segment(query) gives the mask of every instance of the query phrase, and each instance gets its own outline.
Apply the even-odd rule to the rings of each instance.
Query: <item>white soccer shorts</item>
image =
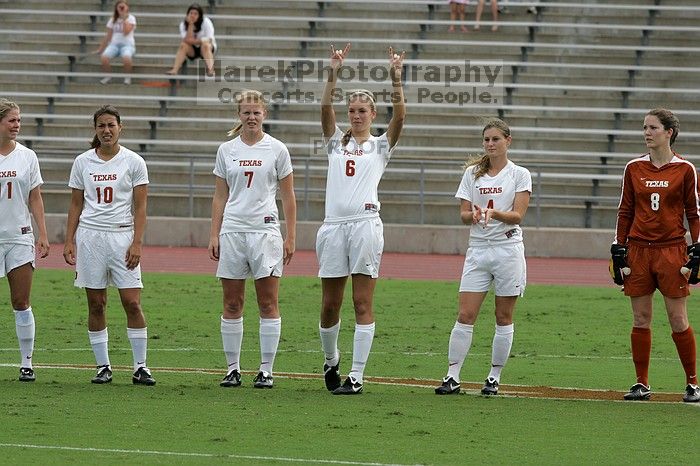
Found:
[[[220,234],[219,241],[219,258],[216,277],[227,279],[245,279],[253,276],[254,280],[271,276],[281,277],[283,270],[283,239],[279,236],[268,233],[238,232]]]
[[[493,282],[496,296],[523,296],[526,285],[526,265],[523,242],[516,243],[496,244],[468,248],[465,259],[459,291],[464,292],[487,292]]]
[[[33,245],[10,243],[0,243],[0,278],[4,277],[11,271],[27,263],[31,264],[32,268],[35,268],[35,246]]]
[[[113,285],[120,289],[143,288],[140,265],[131,270],[126,267],[126,254],[133,240],[133,230],[121,231],[105,231],[88,229],[79,226],[76,233],[76,278],[73,284],[77,287],[96,289],[106,289],[109,285]]]
[[[365,220],[343,223],[325,223],[318,229],[316,244],[316,252],[320,267],[318,275],[321,278],[334,278],[343,277],[353,274],[364,274],[376,279],[379,275],[379,271],[384,244],[383,231],[383,225],[380,218],[376,217]]]

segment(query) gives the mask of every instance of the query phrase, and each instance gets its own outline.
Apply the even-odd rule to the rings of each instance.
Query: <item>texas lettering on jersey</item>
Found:
[[[364,151],[361,149],[356,149],[353,151],[348,151],[347,149],[343,149],[343,155],[348,156],[362,156],[364,155]]]
[[[500,187],[478,187],[479,193],[481,195],[498,194],[502,194],[504,188]]]
[[[240,160],[238,165],[244,167],[259,166],[257,167],[262,166],[262,160]]]
[[[90,174],[95,182],[112,181],[116,181],[117,179],[117,174],[92,174],[93,173]]]
[[[17,176],[16,171],[12,170],[13,171],[0,171],[0,177],[5,178],[11,177],[15,177]]]
[[[660,188],[665,188],[669,187],[669,181],[667,180],[649,180],[645,181],[645,187]]]

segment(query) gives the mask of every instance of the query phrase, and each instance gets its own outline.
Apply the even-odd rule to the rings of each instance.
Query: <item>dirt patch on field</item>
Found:
[[[551,399],[576,400],[622,401],[624,392],[609,390],[601,390],[574,388],[564,388],[544,386],[531,386],[502,384],[499,388],[499,396]],[[423,387],[432,389],[440,384],[439,380],[384,377],[365,377],[365,381],[370,384],[374,383],[379,384],[413,387]],[[221,375],[222,371],[218,369],[169,367],[152,367],[153,372],[203,373]],[[275,372],[274,377],[294,379],[317,379],[322,386],[322,374]],[[682,393],[653,393],[650,402],[682,402]],[[35,367],[43,368],[66,369],[79,369],[94,370],[94,366],[90,365],[58,364],[43,364]],[[478,394],[482,387],[482,383],[461,382],[462,392]],[[113,366],[114,371],[132,371],[131,366]],[[242,371],[246,375],[255,375],[256,372],[248,371]]]
[[[623,400],[624,392],[609,390],[601,390],[574,388],[564,388],[545,386],[527,386],[502,384],[499,388],[499,395],[517,397],[575,400],[600,400],[619,401]],[[367,382],[413,386],[429,387],[433,388],[439,385],[439,381],[420,379],[386,378],[378,377],[366,377]],[[664,393],[653,393],[650,401],[659,402],[682,402],[682,394]],[[479,393],[482,387],[481,383],[460,382],[463,391]]]

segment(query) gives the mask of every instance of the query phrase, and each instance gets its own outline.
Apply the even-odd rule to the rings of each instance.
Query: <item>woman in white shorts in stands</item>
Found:
[[[351,128],[343,132],[337,125],[331,97],[336,93],[337,72],[351,48],[348,43],[342,51],[331,47],[330,68],[321,103],[321,120],[325,146],[328,158],[328,170],[325,201],[325,219],[317,234],[316,251],[320,267],[319,276],[322,280],[322,303],[320,321],[320,338],[325,355],[324,372],[326,388],[336,395],[355,395],[363,391],[363,375],[374,336],[375,327],[373,300],[384,243],[377,188],[393,150],[398,142],[406,114],[401,79],[404,53],[398,54],[389,47],[389,72],[392,82],[393,113],[386,132],[378,138],[370,134],[370,127],[377,114],[373,93],[366,90],[353,91],[348,97],[348,115]],[[340,355],[337,346],[340,324],[340,310],[348,276],[352,276],[352,289],[356,323],[354,337],[352,366],[348,376],[342,385],[339,369]]]
[[[124,65],[124,73],[132,73],[133,65],[132,58],[135,52],[135,44],[134,31],[136,27],[136,20],[134,15],[130,14],[128,3],[124,0],[118,0],[115,4],[114,11],[106,26],[107,30],[103,39],[96,53],[101,55],[102,72],[110,73],[111,69],[110,60],[116,57],[121,57]],[[111,78],[107,76],[101,79],[100,83],[105,84],[110,82]],[[123,79],[125,84],[131,84],[131,77],[127,77]]]
[[[229,132],[229,136],[239,135],[219,147],[214,170],[216,177],[215,193],[212,203],[212,222],[208,249],[210,258],[218,262],[216,276],[220,278],[223,290],[223,312],[220,325],[224,351],[227,362],[227,373],[220,385],[224,387],[236,387],[241,385],[240,357],[243,334],[243,313],[246,278],[253,276],[260,319],[259,334],[261,363],[253,384],[255,388],[273,388],[272,371],[281,332],[281,320],[278,300],[279,282],[283,269],[291,260],[295,250],[296,222],[296,203],[290,154],[282,142],[263,132],[263,122],[267,114],[267,105],[260,91],[247,90],[237,97],[237,110],[240,123]],[[286,235],[284,241],[281,234],[276,197],[278,186],[286,223]]]
[[[7,276],[10,292],[10,300],[13,307],[21,360],[18,380],[31,383],[35,378],[32,362],[35,334],[35,322],[30,299],[30,295],[35,259],[35,239],[32,231],[31,214],[39,231],[36,246],[41,258],[47,257],[49,253],[49,245],[45,223],[44,206],[40,188],[43,183],[36,154],[31,150],[16,141],[21,125],[20,110],[16,103],[0,97],[0,213],[0,277]]]
[[[496,325],[492,345],[491,370],[481,391],[485,395],[497,395],[501,372],[509,356],[514,334],[513,315],[517,298],[523,295],[526,284],[526,268],[521,223],[528,208],[532,185],[530,172],[508,160],[507,152],[511,142],[510,128],[500,119],[493,119],[486,124],[482,132],[485,155],[469,162],[455,197],[461,199],[460,214],[463,223],[470,226],[469,246],[466,254],[459,291],[459,314],[450,336],[448,350],[449,369],[446,376],[435,392],[440,395],[455,394],[460,391],[460,371],[471,346],[473,330],[481,306],[492,283],[494,287]]]
[[[154,385],[155,381],[146,365],[147,341],[147,327],[141,304],[142,283],[140,265],[143,237],[145,231],[148,176],[145,162],[141,156],[118,143],[122,127],[120,115],[115,107],[107,105],[98,109],[93,116],[95,135],[92,142],[92,148],[76,157],[71,170],[69,185],[72,189],[63,255],[66,263],[76,266],[75,286],[85,288],[87,297],[89,339],[97,362],[97,373],[91,383],[102,384],[112,382],[112,369],[108,353],[108,335],[106,315],[107,287],[111,284],[117,287],[127,319],[127,335],[132,347],[134,369],[132,383],[143,385]]]

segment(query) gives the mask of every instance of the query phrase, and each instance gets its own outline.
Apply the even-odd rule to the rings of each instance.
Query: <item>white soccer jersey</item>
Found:
[[[344,134],[337,126],[335,132],[328,141],[326,147],[328,158],[328,169],[325,202],[325,222],[334,223],[350,221],[379,216],[380,206],[377,190],[380,181],[393,150],[396,146],[390,148],[386,133],[378,137],[372,136],[359,146],[352,136],[347,145],[343,148],[341,140]]]
[[[16,148],[6,156],[0,156],[0,242],[34,245],[34,237],[32,233],[31,220],[28,205],[29,194],[31,190],[43,183],[37,157],[35,152],[16,142]]]
[[[278,218],[276,195],[279,181],[293,172],[289,151],[283,143],[266,133],[261,140],[252,146],[245,144],[239,136],[232,140],[221,144],[218,150],[213,173],[227,182],[229,189],[229,196],[224,210],[221,234],[235,232],[265,232],[281,236]]]
[[[494,178],[486,174],[475,180],[474,173],[476,166],[471,166],[466,169],[455,197],[466,200],[482,208],[491,208],[503,211],[513,211],[516,192],[532,192],[532,184],[530,172],[526,168],[515,165],[511,160]],[[484,244],[488,242],[522,242],[522,231],[519,225],[505,224],[492,218],[485,229],[481,224],[471,224],[470,235],[469,246]]]
[[[69,187],[84,191],[84,205],[79,221],[80,226],[92,229],[103,230],[121,230],[133,228],[133,220],[132,209],[134,187],[149,184],[147,169],[145,162],[141,156],[122,146],[119,151],[110,161],[102,161],[93,148],[76,157],[70,174]]]

